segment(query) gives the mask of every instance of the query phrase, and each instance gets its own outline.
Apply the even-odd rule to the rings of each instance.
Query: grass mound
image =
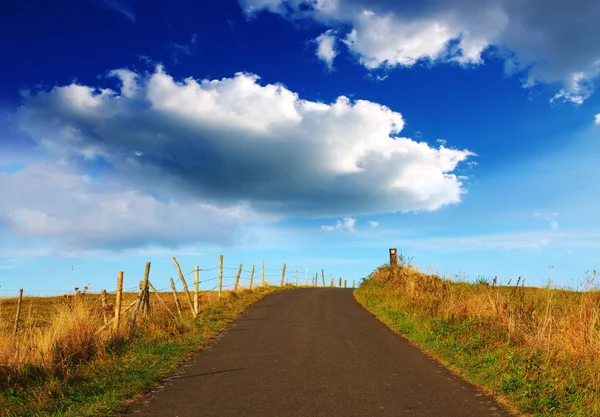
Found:
[[[600,416],[600,293],[595,283],[595,276],[588,277],[584,291],[570,291],[548,288],[526,288],[520,279],[512,286],[501,286],[495,281],[480,280],[474,284],[454,282],[429,274],[425,274],[406,264],[400,264],[395,269],[386,264],[372,272],[355,292],[356,299],[393,330],[406,337],[425,351],[443,362],[452,370],[485,389],[520,413],[538,416]]]

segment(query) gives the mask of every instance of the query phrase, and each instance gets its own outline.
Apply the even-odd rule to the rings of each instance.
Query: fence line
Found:
[[[130,327],[134,327],[140,307],[144,315],[149,313],[150,307],[150,289],[156,294],[159,301],[163,307],[168,307],[159,294],[171,289],[175,297],[175,301],[178,306],[178,313],[182,314],[179,298],[176,288],[178,284],[182,285],[184,295],[194,318],[198,316],[199,310],[199,293],[203,291],[217,291],[220,299],[223,295],[223,289],[236,292],[243,286],[239,283],[249,283],[249,289],[252,289],[255,270],[255,265],[250,269],[243,269],[243,263],[237,268],[225,266],[223,262],[223,255],[219,256],[219,265],[207,268],[201,268],[197,265],[190,271],[184,273],[175,257],[171,258],[176,268],[178,277],[175,281],[170,277],[171,285],[157,289],[149,280],[150,268],[150,262],[147,262],[147,269],[139,286],[123,288],[123,272],[119,270],[116,290],[108,292],[105,288],[101,291],[102,315],[106,327],[112,323],[113,330],[117,331],[121,322],[122,297],[124,293],[139,291],[134,310],[130,319]],[[319,274],[318,269],[314,274],[310,285],[308,278],[310,268],[306,268],[305,283],[300,285],[298,265],[293,269],[286,270],[286,261],[281,268],[266,268],[263,260],[261,264],[261,279],[260,286],[256,285],[255,288],[267,286],[273,286],[273,282],[279,278],[279,286],[306,287],[336,287],[334,275],[330,273],[330,281],[328,286],[325,280],[325,270],[321,268],[321,285],[319,285]],[[116,301],[112,309],[114,314],[114,318],[108,319],[108,308],[106,300],[108,295],[116,295]],[[193,298],[184,277],[194,274]],[[52,292],[59,296],[71,296],[71,294],[53,290],[38,289],[34,293]],[[203,280],[199,272],[208,272],[218,270],[218,275]],[[19,307],[23,294],[23,289],[15,290],[0,287],[0,291],[7,292],[11,291],[19,292]],[[14,334],[18,334],[18,327],[20,311],[20,306],[15,317]],[[218,280],[218,284],[211,288],[199,288],[203,284],[213,282]],[[224,270],[229,271],[237,271],[236,275],[223,275]],[[337,288],[342,288],[342,279],[339,277]],[[77,287],[77,295],[82,293]],[[344,280],[343,287],[346,287],[346,280]],[[354,289],[355,280],[351,284]],[[245,277],[241,274],[251,274]],[[231,284],[228,280],[235,280]],[[132,309],[129,305],[126,310]],[[83,295],[87,290],[86,286]]]

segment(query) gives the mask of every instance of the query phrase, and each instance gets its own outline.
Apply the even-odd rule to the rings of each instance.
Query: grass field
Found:
[[[393,330],[402,335],[457,373],[494,394],[514,411],[523,415],[542,416],[572,416],[583,417],[600,416],[600,295],[593,275],[587,277],[582,291],[570,291],[555,289],[524,288],[518,281],[512,286],[500,286],[493,282],[481,281],[475,284],[451,282],[434,275],[425,274],[407,265],[399,265],[394,271],[387,265],[377,269],[363,281],[355,293],[356,299]]]
[[[18,335],[15,339],[12,332],[17,299],[0,299],[0,416],[94,416],[119,414],[127,402],[173,372],[193,353],[201,348],[252,304],[267,294],[280,290],[279,286],[250,289],[242,289],[237,293],[226,291],[220,300],[216,292],[201,292],[200,297],[200,312],[198,318],[193,318],[183,293],[179,294],[184,317],[179,320],[172,293],[159,293],[175,317],[158,301],[155,294],[151,294],[151,312],[146,316],[140,316],[135,331],[131,332],[128,327],[130,314],[124,314],[119,331],[101,330],[104,323],[100,294],[87,294],[77,297],[27,297],[23,299],[21,321]],[[123,309],[134,301],[137,294],[123,293]],[[108,303],[113,305],[116,295],[109,295]]]

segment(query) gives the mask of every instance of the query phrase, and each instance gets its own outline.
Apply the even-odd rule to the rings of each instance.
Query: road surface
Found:
[[[367,416],[497,417],[510,415],[492,398],[453,374],[389,329],[355,301],[350,289],[315,288],[285,291],[267,296],[249,309],[240,319],[160,387],[130,407],[125,414],[131,416],[274,416],[302,417],[307,416]]]

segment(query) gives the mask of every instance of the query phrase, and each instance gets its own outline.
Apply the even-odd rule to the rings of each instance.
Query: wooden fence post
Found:
[[[123,283],[123,271],[118,271],[118,280],[116,294],[114,325],[113,329],[116,333],[118,330],[120,322],[121,310],[122,301]]]
[[[314,287],[318,287],[318,271],[315,275],[314,282],[313,280],[313,285]]]
[[[103,320],[105,327],[108,323],[107,310],[107,293],[105,289],[104,288],[101,292],[102,312],[103,316]]]
[[[13,336],[16,337],[18,332],[18,327],[20,318],[22,302],[23,293],[23,289],[19,289],[19,295],[17,303],[17,307],[15,320],[13,332]]]
[[[147,262],[144,277],[144,279],[141,284],[141,288],[135,305],[133,313],[131,318],[130,325],[131,330],[134,329],[137,316],[140,306],[145,296],[148,285],[149,276],[150,268],[150,262]]]
[[[342,285],[342,279],[343,278],[339,277],[339,285],[338,285],[341,289]]]
[[[219,300],[222,296],[222,289],[223,269],[223,255],[220,255],[219,271],[218,286],[218,294]]]
[[[309,284],[308,281],[308,268],[306,268],[306,284],[307,288]]]
[[[146,295],[145,290],[142,295],[141,304],[141,309],[144,314],[145,306],[145,297]],[[143,291],[142,290],[144,287],[144,280],[140,280],[139,283],[139,291]]]
[[[241,263],[238,270],[236,277],[235,285],[234,288],[234,292],[236,292],[237,294],[239,283],[240,278],[243,265],[242,263]]]
[[[182,314],[180,302],[178,297],[176,287],[173,278],[170,278],[170,282],[172,290],[174,297],[174,299],[178,313],[179,316],[181,320],[183,320],[183,316]]]
[[[264,260],[262,263],[261,261],[262,277],[261,286],[264,287],[266,283],[265,282],[265,275],[264,264]]]
[[[145,315],[149,315],[151,313],[150,294],[150,289],[148,285],[146,285],[145,295],[144,302]]]
[[[143,307],[144,314],[148,314],[149,312],[150,307],[149,302],[149,289],[148,285],[150,269],[150,262],[147,262],[144,277],[144,283],[143,288],[144,286],[144,292],[142,300],[143,302],[142,308]]]
[[[325,280],[324,275],[324,271],[322,268],[322,286],[325,287]]]
[[[344,280],[344,288],[347,288],[347,280]]]
[[[252,267],[250,279],[249,289],[252,290],[253,282],[253,278],[255,269],[255,265],[252,265]]]
[[[183,274],[181,270],[180,266],[175,257],[172,257],[173,261],[178,271],[179,276],[183,286],[189,306],[193,316],[196,317],[196,314],[194,308],[193,301]]]
[[[355,288],[355,280],[353,280],[352,287],[353,288]]]
[[[199,311],[199,266],[197,265],[195,266],[194,275],[194,308],[196,316],[198,315]]]
[[[284,285],[284,280],[286,267],[286,263],[284,261],[282,272],[282,274],[280,286],[283,287]]]

